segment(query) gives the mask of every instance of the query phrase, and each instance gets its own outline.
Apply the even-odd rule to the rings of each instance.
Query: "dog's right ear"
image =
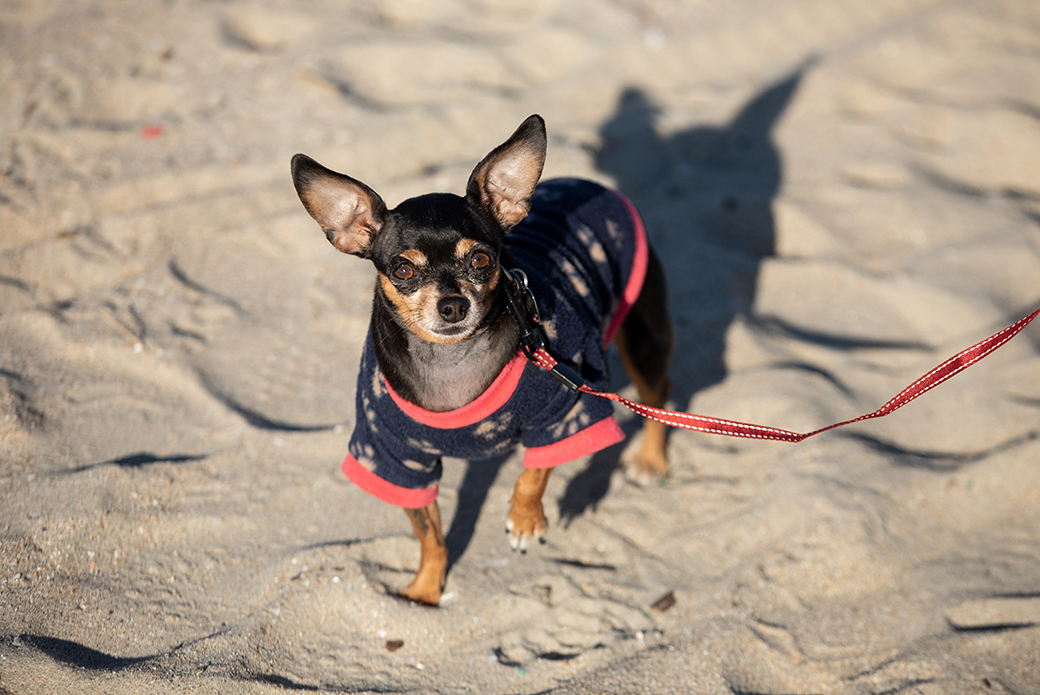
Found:
[[[467,197],[493,218],[507,231],[524,218],[530,210],[530,199],[541,175],[546,155],[547,141],[544,121],[539,115],[532,115],[522,123],[508,140],[488,154],[474,169],[467,185]]]
[[[292,158],[291,169],[295,188],[307,212],[317,221],[331,243],[342,252],[364,257],[372,241],[382,227],[387,210],[381,198],[365,184],[350,177],[330,170],[303,154],[297,154]]]

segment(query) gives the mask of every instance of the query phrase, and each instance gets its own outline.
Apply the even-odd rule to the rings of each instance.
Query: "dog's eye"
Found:
[[[393,272],[394,277],[400,280],[409,280],[413,278],[415,274],[414,268],[408,264],[400,264]]]
[[[472,255],[470,262],[471,267],[475,269],[482,269],[487,267],[491,261],[490,257],[486,254],[481,252],[477,252]]]

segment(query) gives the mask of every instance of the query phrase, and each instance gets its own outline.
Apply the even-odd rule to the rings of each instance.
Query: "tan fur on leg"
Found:
[[[446,579],[447,561],[447,551],[442,533],[439,509],[436,500],[429,505],[420,509],[404,509],[421,544],[421,554],[420,565],[414,580],[399,593],[404,597],[414,601],[434,606],[438,606]]]
[[[644,428],[642,445],[637,452],[625,458],[625,476],[634,483],[645,485],[655,481],[667,474],[668,466],[666,451],[667,427],[663,424],[654,420],[644,419]],[[653,384],[647,382],[637,365],[633,363],[628,347],[625,331],[621,329],[615,338],[625,369],[636,388],[641,402],[654,408],[663,408],[671,391],[671,381],[666,375]]]

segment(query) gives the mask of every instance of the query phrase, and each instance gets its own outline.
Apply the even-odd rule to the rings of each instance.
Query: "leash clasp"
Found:
[[[528,285],[528,279],[523,270],[519,269],[508,270],[502,267],[502,272],[507,280],[505,284],[506,294],[510,307],[518,322],[521,330],[520,347],[529,360],[535,361],[535,352],[546,347],[544,335],[541,329],[537,325],[539,314],[537,303]],[[528,305],[532,311],[526,310]]]
[[[585,383],[584,379],[572,369],[555,361],[551,368],[541,362],[536,355],[539,351],[545,352],[546,345],[543,330],[538,326],[539,314],[538,305],[529,287],[527,275],[520,268],[508,269],[502,268],[502,272],[506,278],[505,288],[508,301],[521,329],[520,348],[530,361],[548,370],[551,376],[571,391],[578,392]]]
[[[582,391],[581,387],[586,383],[575,371],[563,364],[557,363],[549,370],[550,375],[570,390],[576,392]]]

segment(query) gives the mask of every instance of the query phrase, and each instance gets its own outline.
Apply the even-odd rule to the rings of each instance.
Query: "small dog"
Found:
[[[530,322],[547,337],[547,351],[599,391],[607,387],[605,347],[613,339],[644,404],[663,407],[672,386],[666,372],[674,343],[662,267],[648,244],[639,217],[627,199],[592,182],[572,178],[539,183],[548,145],[543,120],[534,114],[478,164],[470,176],[465,196],[434,192],[407,200],[391,211],[366,184],[328,169],[301,153],[292,158],[292,179],[303,205],[338,250],[372,261],[378,273],[369,332],[358,379],[356,424],[343,470],[352,481],[381,499],[405,509],[421,545],[420,569],[401,595],[417,602],[437,606],[446,580],[447,556],[436,499],[443,455],[477,460],[506,452],[520,442],[525,446],[524,471],[516,482],[506,524],[512,549],[522,551],[548,528],[541,500],[551,468],[623,440],[609,401],[572,390],[526,359],[519,349]],[[665,425],[646,421],[642,446],[625,464],[628,478],[645,483],[666,473]]]

